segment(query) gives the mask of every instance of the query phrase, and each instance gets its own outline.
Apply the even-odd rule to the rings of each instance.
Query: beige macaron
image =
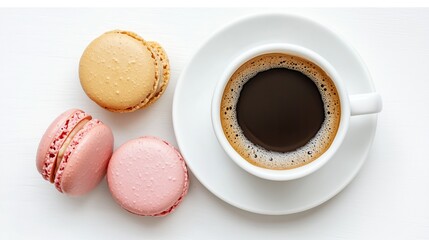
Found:
[[[80,60],[79,69],[79,76],[82,87],[86,94],[95,102],[102,107],[110,111],[117,112],[131,112],[145,107],[156,101],[164,92],[168,84],[170,76],[170,69],[167,55],[163,48],[157,43],[152,41],[146,41],[135,33],[127,31],[116,30],[105,33],[91,42],[85,50]]]

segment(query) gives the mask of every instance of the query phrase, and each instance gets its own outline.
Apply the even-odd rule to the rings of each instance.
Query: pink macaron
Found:
[[[55,184],[55,186],[59,191],[68,195],[76,196],[85,194],[97,186],[106,173],[108,163],[113,151],[113,135],[111,129],[99,120],[93,119],[90,115],[79,109],[72,109],[63,113],[53,121],[44,134],[39,144],[36,160],[36,165],[43,178]]]
[[[179,152],[171,145],[165,141],[154,137],[143,137],[126,142],[114,152],[109,164],[107,174],[107,179],[110,191],[113,197],[120,206],[131,213],[144,216],[163,216],[172,212],[182,201],[188,190],[189,182],[187,169],[184,160]]]

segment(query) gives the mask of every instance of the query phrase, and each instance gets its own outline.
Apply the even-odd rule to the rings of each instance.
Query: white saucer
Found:
[[[177,83],[173,104],[173,124],[178,144],[189,168],[200,182],[214,194],[226,202],[241,209],[256,213],[274,215],[288,214],[303,211],[317,206],[328,200],[342,190],[356,175],[366,158],[374,137],[377,119],[376,115],[353,117],[350,123],[350,129],[341,149],[328,163],[314,174],[297,180],[282,182],[275,182],[264,180],[249,174],[240,168],[228,157],[219,144],[212,129],[210,114],[211,97],[217,81],[230,63],[241,53],[260,44],[271,43],[289,43],[304,46],[318,53],[331,63],[346,82],[347,91],[351,94],[375,91],[371,78],[364,64],[354,49],[330,30],[320,24],[299,16],[280,14],[263,14],[244,18],[229,25],[217,32],[203,44],[190,61]]]

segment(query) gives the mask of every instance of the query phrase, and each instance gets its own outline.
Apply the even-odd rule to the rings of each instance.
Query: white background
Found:
[[[105,179],[91,194],[78,198],[71,198],[58,193],[55,187],[42,179],[35,167],[35,156],[39,139],[52,120],[63,111],[75,107],[81,108],[104,121],[113,129],[116,147],[128,140],[144,135],[156,135],[177,145],[173,131],[171,116],[172,101],[177,79],[197,47],[216,30],[233,20],[245,15],[271,11],[267,9],[169,9],[45,10],[13,10],[1,9],[0,14],[0,122],[0,239],[228,239],[429,239],[429,39],[429,9],[275,9],[276,11],[298,13],[316,20],[338,32],[354,45],[366,63],[384,102],[383,112],[379,115],[378,130],[367,161],[353,182],[333,199],[318,207],[301,213],[283,216],[265,216],[242,211],[223,202],[208,191],[192,175],[189,194],[174,213],[164,218],[139,217],[122,210],[110,196]],[[145,110],[127,114],[109,113],[91,102],[81,89],[78,78],[78,64],[80,56],[88,43],[104,32],[113,29],[133,30],[148,40],[156,40],[164,46],[170,58],[172,77],[166,92],[157,103]]]

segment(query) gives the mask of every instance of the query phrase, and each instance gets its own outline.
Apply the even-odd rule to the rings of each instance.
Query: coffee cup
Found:
[[[240,167],[251,174],[267,180],[281,181],[297,179],[308,175],[318,170],[332,158],[340,147],[349,128],[350,118],[357,115],[372,114],[380,112],[382,108],[381,96],[376,92],[354,95],[348,94],[342,78],[328,61],[314,51],[297,45],[277,43],[258,46],[243,53],[232,62],[219,80],[213,94],[211,108],[211,116],[213,128],[218,141],[229,157]]]

